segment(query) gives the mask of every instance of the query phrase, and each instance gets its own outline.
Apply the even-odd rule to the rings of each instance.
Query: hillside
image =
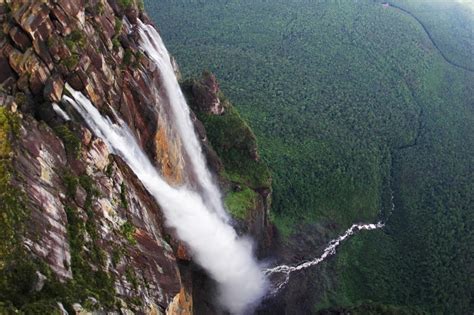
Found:
[[[204,68],[214,72],[221,82],[222,88],[254,130],[264,158],[273,173],[273,219],[283,239],[278,255],[286,262],[293,263],[314,257],[326,242],[355,222],[388,221],[385,230],[361,234],[344,245],[334,260],[295,277],[286,290],[262,312],[306,313],[334,307],[352,307],[372,301],[388,305],[407,307],[409,312],[465,314],[474,310],[472,295],[474,283],[466,278],[473,266],[474,219],[473,208],[474,100],[472,38],[473,19],[457,5],[431,6],[423,2],[393,1],[392,6],[380,2],[318,1],[247,1],[241,0],[180,3],[164,0],[144,2],[180,65],[184,78],[198,75]]]

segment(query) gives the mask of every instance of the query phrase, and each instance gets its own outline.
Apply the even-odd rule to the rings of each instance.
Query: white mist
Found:
[[[188,245],[192,253],[194,261],[204,268],[207,272],[217,283],[219,291],[219,302],[229,311],[234,314],[243,314],[253,306],[264,296],[267,286],[267,281],[253,255],[251,241],[244,239],[239,239],[234,229],[223,220],[216,211],[210,211],[200,195],[183,187],[179,188],[172,187],[165,182],[139,146],[133,135],[124,122],[118,120],[118,124],[113,124],[108,118],[104,118],[84,95],[67,86],[67,90],[71,93],[72,97],[64,97],[81,115],[96,135],[102,138],[112,152],[120,156],[129,166],[147,189],[161,206],[166,220],[166,224],[176,230],[178,237]],[[192,127],[189,123],[180,122],[185,126]]]

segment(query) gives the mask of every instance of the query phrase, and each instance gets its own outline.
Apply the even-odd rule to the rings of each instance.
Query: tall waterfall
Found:
[[[267,284],[265,277],[253,256],[251,242],[246,239],[239,239],[233,228],[224,221],[215,211],[209,210],[201,195],[184,187],[178,188],[171,187],[162,178],[138,144],[132,133],[124,122],[117,118],[118,124],[112,123],[110,119],[104,118],[85,96],[68,86],[67,89],[73,97],[64,96],[64,100],[71,104],[81,115],[95,134],[103,139],[113,153],[119,155],[128,165],[159,204],[163,210],[167,225],[175,229],[179,238],[187,244],[192,252],[193,258],[217,283],[219,290],[219,302],[233,314],[241,314],[264,296]],[[182,122],[184,126],[193,127],[190,123]]]
[[[170,56],[160,36],[154,27],[138,21],[138,29],[140,36],[140,48],[149,56],[159,69],[161,74],[165,92],[162,96],[167,98],[171,108],[178,131],[184,147],[188,155],[197,179],[204,195],[204,200],[209,207],[215,211],[222,219],[227,220],[228,216],[223,206],[221,196],[219,190],[213,181],[213,179],[206,165],[201,146],[194,130],[194,126],[190,118],[190,111],[185,98],[181,90],[173,69]]]

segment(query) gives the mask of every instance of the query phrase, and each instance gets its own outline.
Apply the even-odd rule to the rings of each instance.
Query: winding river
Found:
[[[403,8],[391,2],[387,2],[383,4],[385,4],[410,16],[416,20],[421,26],[434,46],[446,62],[455,67],[465,70],[465,71],[474,72],[474,68],[467,67],[456,62],[450,59],[440,48],[436,42],[433,38],[432,34],[430,32],[423,22],[415,15],[406,9]]]

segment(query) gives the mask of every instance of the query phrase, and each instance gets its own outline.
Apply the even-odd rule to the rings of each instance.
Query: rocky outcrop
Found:
[[[44,111],[44,107],[34,106],[40,102],[48,106],[53,102],[60,102],[65,83],[84,93],[103,111],[110,111],[110,107],[118,112],[136,134],[144,148],[154,157],[159,167],[166,171],[171,163],[175,173],[183,172],[184,163],[177,158],[180,154],[180,145],[173,127],[166,124],[169,120],[166,111],[166,106],[157,106],[155,101],[156,87],[160,81],[159,75],[153,65],[138,49],[133,27],[138,17],[147,20],[146,16],[133,5],[134,1],[91,1],[87,4],[73,1],[48,1],[36,2],[16,0],[9,4],[3,4],[3,26],[4,38],[0,44],[0,64],[2,68],[0,83],[9,94],[23,93],[26,101],[22,106],[32,113],[39,115]],[[167,146],[170,152],[164,152],[157,139],[163,134],[177,143]],[[173,174],[177,181],[184,174]]]
[[[188,102],[197,115],[195,126],[208,157],[209,166],[219,177],[226,194],[225,201],[228,209],[236,221],[238,230],[242,234],[250,235],[256,240],[257,254],[262,257],[267,253],[271,245],[273,236],[273,226],[270,221],[269,213],[271,205],[271,178],[268,168],[260,159],[258,153],[257,140],[251,129],[240,116],[234,107],[225,97],[221,91],[216,78],[212,73],[204,72],[200,79],[187,81],[182,84],[182,88],[188,98]]]
[[[220,88],[217,81],[215,77],[212,73],[205,72],[202,77],[200,81],[196,81],[192,86],[192,92],[194,99],[195,103],[199,110],[207,113],[211,113],[215,115],[221,115],[224,111],[224,107],[219,97]]]
[[[271,197],[272,193],[270,172],[258,155],[258,148],[255,135],[221,91],[214,75],[205,71],[200,79],[189,80],[182,83],[182,89],[190,106],[196,114],[195,127],[207,157],[208,166],[217,174],[225,195],[225,204],[233,219],[238,234],[250,236],[255,240],[254,249],[257,256],[262,258],[267,256],[273,250],[274,227],[270,220]],[[221,314],[222,312],[214,303],[213,284],[199,267],[190,266],[193,277],[193,293],[194,309],[196,314]]]

